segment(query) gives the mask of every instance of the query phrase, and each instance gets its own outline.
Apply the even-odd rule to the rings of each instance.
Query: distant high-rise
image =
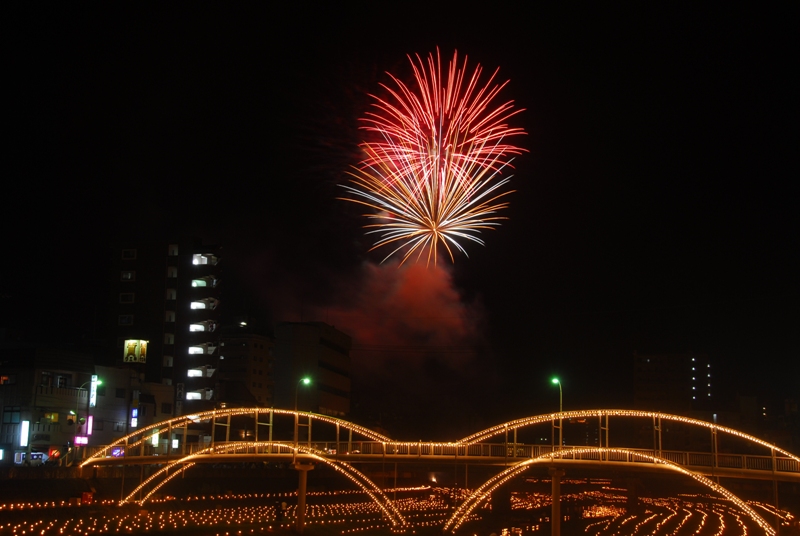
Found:
[[[113,249],[110,329],[115,345],[114,361],[135,364],[149,382],[157,382],[175,386],[175,415],[213,408],[215,399],[219,340],[218,325],[220,299],[219,295],[221,248],[202,244],[198,239],[181,241],[120,244]]]
[[[706,354],[684,353],[686,354],[670,354],[634,355],[634,406],[639,409],[682,414],[692,411],[699,411],[711,409],[714,402],[712,395],[712,375],[711,364]]]
[[[351,340],[349,336],[331,326],[321,322],[283,322],[275,326],[275,355],[274,360],[275,376],[275,407],[293,409],[296,399],[299,410],[310,411],[342,418],[350,413],[351,382],[350,377],[350,354]],[[299,385],[300,380],[308,376],[312,382],[307,386]]]

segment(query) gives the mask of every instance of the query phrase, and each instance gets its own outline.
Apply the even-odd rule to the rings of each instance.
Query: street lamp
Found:
[[[86,386],[93,382],[96,385],[101,385],[103,382],[103,380],[98,380],[96,376],[95,379],[90,380],[81,384],[81,386],[77,388],[78,391],[82,391],[86,389]],[[75,421],[80,427],[81,423],[78,413],[78,407],[80,404],[80,397],[76,395],[75,400]],[[85,423],[89,418],[89,406],[91,402],[92,393],[86,393],[86,416],[83,418]],[[74,435],[78,435],[77,433]]]
[[[557,384],[559,387],[559,392],[560,396],[559,401],[559,412],[563,412],[563,397],[562,386],[560,381],[557,377],[553,377],[551,381],[553,384]]]
[[[294,445],[293,464],[296,460],[297,451],[298,445],[298,429],[299,425],[298,404],[298,396],[299,388],[301,384],[308,385],[312,382],[310,377],[303,377],[298,381],[295,389],[294,410],[295,414],[294,433]]]
[[[559,414],[563,413],[563,394],[562,385],[560,381],[557,377],[553,377],[551,381],[552,384],[557,384],[559,388]],[[559,419],[559,451],[562,447],[563,443],[563,422],[561,416]]]
[[[76,451],[76,456],[78,451],[77,437],[79,436],[79,428],[85,424],[88,428],[89,410],[91,403],[92,392],[90,391],[87,395],[87,410],[83,422],[81,422],[78,412],[79,408],[79,397],[76,395],[76,408],[74,413],[76,424],[76,434],[75,432],[76,439],[75,443]],[[99,380],[96,375],[93,375],[91,380],[83,383],[82,385],[77,388],[77,391],[84,390],[87,385],[92,384],[93,388],[96,388],[96,386],[102,384],[102,380]],[[85,434],[87,441],[88,439],[88,434]]]

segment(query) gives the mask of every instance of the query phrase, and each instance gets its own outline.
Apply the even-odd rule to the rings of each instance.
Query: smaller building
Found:
[[[274,382],[272,376],[273,354],[274,340],[269,336],[252,332],[247,322],[223,329],[220,345],[219,378],[220,391],[219,400],[229,406],[255,406],[272,407]]]

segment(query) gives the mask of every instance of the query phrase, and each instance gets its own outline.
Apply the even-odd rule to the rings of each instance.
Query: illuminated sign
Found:
[[[145,340],[125,340],[124,347],[124,353],[123,362],[130,363],[146,363],[147,346],[149,341]]]
[[[75,445],[87,445],[88,443],[88,437],[84,436],[75,436],[75,440],[74,441]]]
[[[87,436],[92,435],[93,425],[93,416],[89,415],[87,419],[87,423],[86,432]]]
[[[98,375],[92,375],[91,380],[89,396],[89,407],[95,407],[96,405],[97,395]]]
[[[30,421],[25,420],[21,422],[20,433],[20,447],[25,447],[28,445],[29,433],[29,429]]]

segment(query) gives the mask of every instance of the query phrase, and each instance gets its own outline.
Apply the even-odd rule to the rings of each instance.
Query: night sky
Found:
[[[354,336],[354,403],[359,413],[384,424],[428,433],[444,422],[467,432],[503,419],[558,409],[558,393],[548,380],[555,373],[563,379],[565,409],[630,405],[633,353],[702,352],[710,354],[721,395],[774,393],[800,398],[800,248],[798,244],[798,105],[796,12],[792,8],[720,6],[686,9],[668,6],[522,8],[491,2],[478,10],[452,5],[381,8],[376,3],[337,7],[256,8],[215,4],[33,7],[4,16],[7,137],[2,210],[7,249],[0,273],[5,333],[74,341],[98,336],[109,245],[118,240],[197,236],[224,247],[224,314],[252,313],[277,320],[324,320]],[[427,55],[438,47],[446,59],[456,51],[510,82],[501,95],[526,111],[511,122],[528,133],[516,141],[529,152],[516,159],[507,221],[452,265],[398,267],[370,249],[358,207],[339,200],[348,169],[359,162],[360,121],[389,72],[410,81],[407,54]],[[418,422],[439,415],[428,428]]]

